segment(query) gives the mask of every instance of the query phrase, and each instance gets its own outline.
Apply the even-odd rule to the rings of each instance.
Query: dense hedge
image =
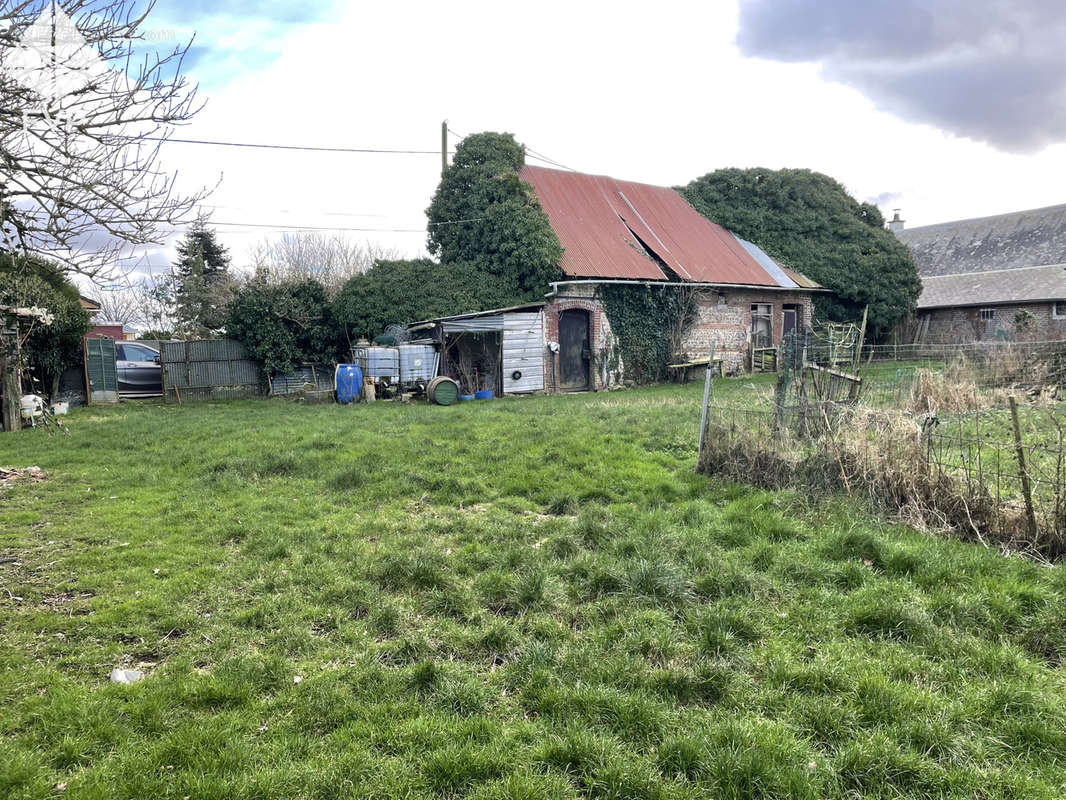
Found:
[[[439,264],[428,259],[380,261],[367,273],[353,277],[343,286],[333,305],[333,314],[345,332],[353,341],[361,337],[371,338],[383,332],[388,324],[406,324],[436,317],[506,306],[514,303],[521,294],[514,285],[469,263]]]
[[[79,292],[65,277],[57,266],[39,259],[25,260],[0,254],[0,305],[36,306],[48,309],[55,316],[52,325],[36,327],[25,342],[26,363],[35,382],[32,388],[52,395],[57,389],[60,376],[67,367],[78,364],[82,357],[82,338],[92,327],[89,313],[81,306]]]
[[[679,190],[700,213],[760,247],[774,257],[834,291],[835,295],[819,294],[814,298],[818,314],[834,321],[858,321],[869,304],[869,324],[874,335],[883,334],[914,309],[922,288],[911,253],[884,225],[883,217],[875,205],[856,202],[839,182],[823,174],[803,169],[734,169],[720,169],[691,182]]]
[[[261,362],[268,375],[291,372],[296,365],[303,363],[332,363],[342,357],[345,349],[342,331],[334,317],[325,289],[315,280],[275,284],[253,281],[240,287],[227,308],[225,324],[226,335],[243,343],[253,358]]]

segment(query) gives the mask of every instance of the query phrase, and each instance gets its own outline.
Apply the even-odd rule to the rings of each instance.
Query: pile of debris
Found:
[[[26,479],[36,482],[42,482],[47,478],[46,474],[39,466],[31,466],[24,468],[0,467],[0,488],[6,488],[19,479]]]

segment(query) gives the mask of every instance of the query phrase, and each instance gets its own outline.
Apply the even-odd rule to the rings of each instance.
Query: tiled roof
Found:
[[[919,309],[926,309],[957,306],[971,306],[1056,300],[1066,300],[1066,263],[1046,266],[1001,270],[994,270],[942,276],[927,276],[922,278],[923,290],[917,304]]]
[[[1044,208],[907,229],[898,233],[898,237],[912,252],[921,276],[937,276],[1021,268],[1066,262],[1066,204]]]
[[[787,270],[757,247],[702,216],[673,189],[617,180],[609,177],[525,166],[519,176],[532,185],[565,251],[560,266],[568,277],[665,281],[676,278],[685,281],[812,290],[822,288],[808,279]]]

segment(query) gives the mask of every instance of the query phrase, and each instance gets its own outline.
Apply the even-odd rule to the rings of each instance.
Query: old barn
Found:
[[[695,317],[682,336],[677,359],[706,357],[712,345],[725,373],[739,373],[751,364],[754,350],[778,346],[784,333],[810,325],[812,294],[826,289],[774,260],[758,247],[698,214],[674,189],[574,172],[527,166],[519,174],[533,189],[564,249],[560,267],[565,278],[545,288],[545,301],[514,308],[463,314],[417,323],[411,330],[421,336],[432,330],[445,355],[441,366],[469,391],[472,384],[501,393],[602,390],[625,380],[625,363],[619,359],[601,294],[604,286],[626,284],[649,287],[672,287],[694,293]]]

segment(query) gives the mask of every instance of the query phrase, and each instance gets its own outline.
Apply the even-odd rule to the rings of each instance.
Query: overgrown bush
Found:
[[[261,362],[267,375],[290,372],[300,363],[333,363],[343,350],[341,331],[334,318],[324,288],[315,280],[270,284],[259,281],[248,282],[239,289],[227,308],[225,327],[226,335],[243,343],[253,358]]]
[[[718,170],[689,183],[679,191],[703,215],[764,249],[767,253],[833,290],[833,294],[819,294],[814,298],[817,314],[834,321],[858,321],[868,304],[870,337],[877,338],[914,310],[921,288],[914,261],[908,250],[885,225],[877,206],[856,201],[839,182],[825,175],[805,169],[728,168]]]
[[[453,162],[445,171],[427,213],[429,224],[428,251],[446,263],[467,263],[515,288],[515,302],[537,299],[547,290],[549,283],[562,277],[559,265],[563,250],[531,186],[519,179],[518,173],[524,165],[524,149],[511,134],[486,132],[466,137],[457,147]]]
[[[45,308],[55,316],[52,325],[36,327],[25,342],[26,363],[36,384],[28,387],[51,395],[57,391],[60,377],[65,368],[79,363],[82,357],[82,338],[92,327],[89,314],[81,305],[78,291],[63,275],[58,267],[42,260],[16,261],[0,255],[0,304],[22,306],[36,306]]]
[[[354,276],[345,283],[333,305],[333,314],[341,327],[353,341],[361,337],[372,338],[382,332],[388,324],[406,324],[435,317],[507,306],[519,301],[521,294],[515,285],[470,263],[440,264],[427,259],[380,261],[367,273]]]

